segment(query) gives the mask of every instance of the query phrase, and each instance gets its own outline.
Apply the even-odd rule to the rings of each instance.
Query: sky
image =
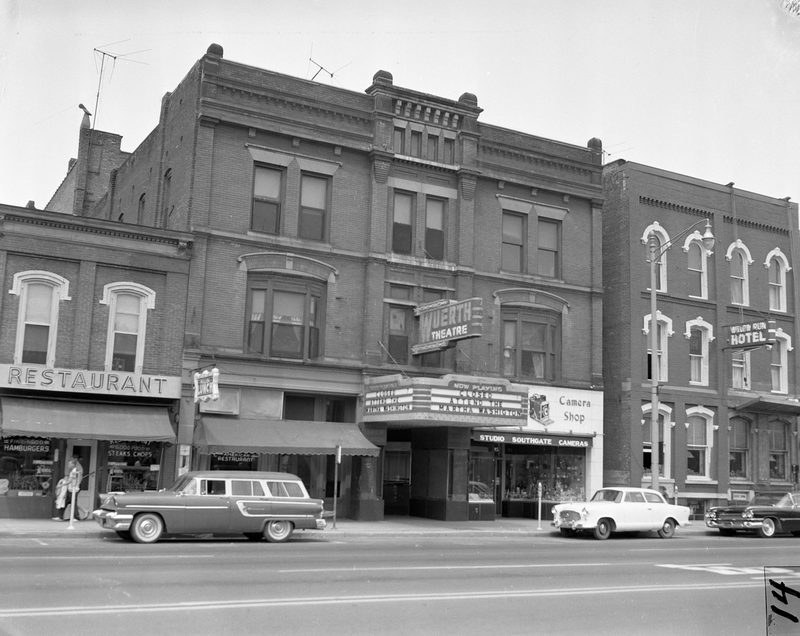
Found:
[[[390,71],[395,85],[456,100],[465,92],[476,94],[485,123],[581,146],[594,137],[602,139],[606,162],[624,159],[771,196],[800,201],[800,16],[797,0],[407,0],[393,3],[357,0],[0,0],[0,203],[44,207],[65,176],[69,159],[76,155],[82,103],[93,113],[95,128],[122,135],[122,150],[132,152],[156,125],[162,95],[174,89],[212,42],[222,45],[226,59],[359,92],[370,86],[376,70]]]

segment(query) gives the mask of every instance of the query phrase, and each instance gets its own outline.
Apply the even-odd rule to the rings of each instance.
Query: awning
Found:
[[[318,422],[283,420],[264,420],[223,418],[204,416],[195,429],[194,444],[199,448],[210,452],[250,452],[284,454],[333,455],[339,445],[344,456],[377,456],[380,450],[364,436],[356,423]]]
[[[2,417],[0,421],[0,436],[26,436],[68,438],[176,442],[176,437],[171,425],[166,407],[117,404],[66,402],[47,400],[3,397],[2,402]]]
[[[796,415],[800,414],[800,401],[791,399],[772,396],[759,396],[743,403],[735,408],[740,411],[747,411],[771,414],[775,414]]]

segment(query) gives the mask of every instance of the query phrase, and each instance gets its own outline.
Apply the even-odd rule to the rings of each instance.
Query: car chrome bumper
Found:
[[[317,519],[316,520],[316,529],[320,530],[324,530],[327,526],[327,523],[325,519],[319,518]]]
[[[92,516],[102,528],[120,531],[125,531],[129,530],[133,518],[133,514],[122,514],[112,511],[101,509],[93,511]]]
[[[761,528],[763,524],[762,520],[748,520],[744,519],[738,520],[729,520],[725,519],[721,520],[707,518],[705,521],[707,527],[718,529],[745,530],[755,530]]]
[[[551,523],[551,525],[558,529],[583,530],[587,528],[582,520],[568,520],[554,519]],[[591,526],[592,528],[595,526]]]

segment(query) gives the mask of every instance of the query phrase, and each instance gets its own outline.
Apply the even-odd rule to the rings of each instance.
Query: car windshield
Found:
[[[165,490],[172,492],[181,492],[185,489],[186,485],[193,481],[193,477],[186,475],[182,475],[168,488]]]
[[[592,497],[591,501],[600,502],[614,502],[618,503],[622,501],[623,494],[622,491],[610,489],[603,489],[597,491]]]
[[[789,508],[800,504],[800,493],[786,493],[775,505],[776,507]]]

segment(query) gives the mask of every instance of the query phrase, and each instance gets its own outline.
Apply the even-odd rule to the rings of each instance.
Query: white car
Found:
[[[661,538],[669,538],[673,536],[676,526],[689,524],[690,508],[668,503],[660,493],[650,489],[630,487],[609,487],[598,490],[589,502],[572,502],[558,504],[552,508],[553,519],[552,524],[565,536],[591,531],[597,539],[606,539],[614,532],[656,531]]]

